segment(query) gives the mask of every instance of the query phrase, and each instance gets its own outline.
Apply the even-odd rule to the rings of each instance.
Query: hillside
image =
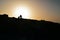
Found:
[[[25,19],[11,18],[7,16],[9,15],[0,15],[0,40],[6,40],[4,39],[13,40],[48,40],[48,38],[52,39],[57,39],[58,35],[59,37],[60,31],[60,23],[56,23],[48,21],[42,20],[39,21],[30,19]],[[54,37],[55,38],[53,38],[53,37]]]

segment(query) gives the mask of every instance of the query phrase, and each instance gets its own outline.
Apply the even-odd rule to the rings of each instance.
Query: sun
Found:
[[[29,18],[30,13],[28,8],[24,7],[17,7],[14,13],[14,15],[17,19],[18,17],[18,16],[22,15],[22,18]]]

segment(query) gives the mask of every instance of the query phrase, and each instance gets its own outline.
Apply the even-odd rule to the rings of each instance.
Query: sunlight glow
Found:
[[[29,18],[30,13],[28,8],[24,7],[17,7],[14,14],[15,17],[18,18],[18,16],[22,15],[22,18]]]

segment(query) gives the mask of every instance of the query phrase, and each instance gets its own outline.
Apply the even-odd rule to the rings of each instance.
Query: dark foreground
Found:
[[[60,32],[60,24],[47,21],[42,20],[40,21],[27,19],[22,19],[10,18],[6,15],[0,15],[0,40],[56,40],[54,39],[58,40],[60,35],[59,36]]]

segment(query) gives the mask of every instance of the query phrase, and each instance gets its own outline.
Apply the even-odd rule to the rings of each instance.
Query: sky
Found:
[[[14,15],[14,13],[16,9],[17,8],[21,6],[28,8],[30,12],[29,13],[29,19],[41,20],[45,20],[49,21],[58,22],[60,23],[60,0],[0,0],[0,14],[8,14],[9,17],[13,17],[17,15]]]

